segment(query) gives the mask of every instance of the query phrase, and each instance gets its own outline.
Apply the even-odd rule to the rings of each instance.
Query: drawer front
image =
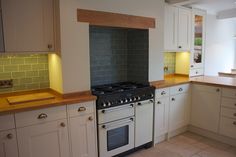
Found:
[[[190,85],[188,84],[185,84],[176,86],[170,88],[170,95],[172,95],[184,93],[188,92],[190,89]]]
[[[95,105],[93,104],[96,104],[92,101],[90,102],[79,103],[77,104],[67,105],[67,108],[69,117],[79,116],[81,115],[93,113],[95,112]]]
[[[200,91],[211,93],[216,93],[221,94],[221,88],[216,86],[203,85],[197,84],[193,84],[192,87],[193,87],[193,91],[195,91],[202,92]]]
[[[8,115],[4,115],[0,116],[0,131],[11,129],[15,128],[14,115],[12,114]]]
[[[220,134],[225,135],[223,136],[227,136],[233,138],[235,138],[236,140],[236,120],[234,119],[223,117],[221,117],[220,128]]]
[[[16,113],[15,116],[16,123],[16,127],[23,127],[35,124],[37,124],[52,121],[61,119],[65,119],[66,117],[66,106],[57,106],[59,107],[54,107],[43,109],[36,110],[23,112],[19,113]]]
[[[236,121],[236,108],[235,110],[233,109],[226,108],[222,107],[221,110],[221,115],[229,118],[234,118]]]
[[[155,98],[156,96],[156,99],[161,98],[167,96],[169,96],[169,88],[160,88],[162,89],[157,89],[155,93],[156,94]]]
[[[188,75],[193,76],[200,76],[204,74],[203,69],[192,69],[191,71],[190,69],[190,74]]]
[[[221,106],[225,107],[229,107],[233,109],[236,109],[236,99],[227,98],[223,97],[222,100]]]
[[[222,95],[223,96],[225,97],[236,98],[236,90],[235,89],[223,88]]]

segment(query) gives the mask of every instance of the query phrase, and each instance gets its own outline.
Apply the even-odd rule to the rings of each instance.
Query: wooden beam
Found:
[[[78,9],[77,12],[77,18],[79,22],[86,22],[90,24],[91,25],[101,26],[118,27],[127,28],[144,29],[155,28],[155,18],[146,17],[136,16],[124,14],[112,13],[108,12],[96,11],[90,10]]]
[[[221,19],[234,18],[236,17],[236,8],[228,10],[226,10],[222,11],[217,14],[217,19]]]

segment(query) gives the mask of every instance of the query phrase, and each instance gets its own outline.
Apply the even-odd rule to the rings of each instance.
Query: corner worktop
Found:
[[[62,105],[66,105],[83,102],[92,101],[96,100],[96,96],[93,96],[89,91],[87,92],[81,92],[72,94],[68,94],[64,95],[58,93],[50,89],[47,89],[43,90],[39,90],[23,92],[11,93],[4,94],[0,94],[0,114],[10,113],[24,111],[49,107],[57,106]],[[39,93],[42,92],[47,92],[53,95],[54,95],[55,98],[51,99],[34,101],[30,102],[21,103],[17,104],[9,104],[9,103],[6,98],[12,96],[24,95],[29,94]]]

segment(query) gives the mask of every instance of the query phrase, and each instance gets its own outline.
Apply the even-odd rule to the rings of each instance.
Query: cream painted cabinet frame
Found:
[[[3,24],[3,28],[5,48],[5,52],[45,52],[54,51],[55,46],[54,37],[54,21],[55,23],[54,14],[54,4],[56,0],[19,0],[5,0],[1,0],[2,12]]]
[[[190,67],[190,76],[204,75],[204,65],[205,47],[206,29],[206,11],[201,10],[197,9],[192,9],[192,43],[191,48]]]
[[[192,21],[191,18],[191,10],[187,8],[180,7],[169,5],[165,5],[165,22],[164,27],[165,25],[164,38],[164,50],[167,52],[173,52],[186,51],[190,51],[191,47],[191,37],[192,33],[191,28]]]
[[[16,133],[15,129],[13,129],[11,130],[1,131],[0,134],[0,157],[18,157],[18,153],[17,142]]]

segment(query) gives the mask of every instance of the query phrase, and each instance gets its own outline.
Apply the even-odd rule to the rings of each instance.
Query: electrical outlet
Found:
[[[164,66],[164,70],[165,72],[168,71],[168,66]]]
[[[13,86],[13,80],[11,79],[9,80],[0,80],[0,88],[12,88]]]

